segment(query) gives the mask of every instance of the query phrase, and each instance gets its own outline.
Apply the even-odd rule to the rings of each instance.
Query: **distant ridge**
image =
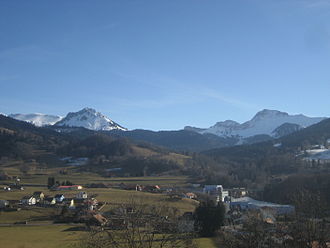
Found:
[[[315,124],[327,118],[321,117],[309,117],[302,115],[289,115],[288,113],[275,110],[264,109],[256,114],[252,119],[246,122],[241,124],[237,122],[230,120],[219,122],[209,128],[205,128],[185,127],[185,130],[195,131],[201,134],[205,134],[207,133],[216,135],[220,137],[235,137],[244,140],[244,139],[259,135],[267,135],[272,138],[277,138],[291,133]]]
[[[327,118],[319,117],[309,117],[302,115],[291,115],[281,111],[265,109],[259,112],[250,120],[241,124],[232,120],[228,120],[217,123],[209,128],[204,128],[186,127],[182,130],[164,131],[135,130],[129,131],[124,127],[120,125],[101,113],[92,108],[85,108],[79,111],[69,113],[63,118],[55,115],[35,114],[13,114],[8,116],[13,118],[31,123],[37,126],[50,126],[58,132],[73,132],[80,135],[89,131],[95,132],[99,131],[106,132],[115,136],[127,137],[133,140],[145,142],[175,150],[186,151],[202,151],[224,147],[229,147],[237,145],[258,143],[283,137],[304,129],[321,121]]]
[[[35,113],[31,114],[11,114],[7,117],[15,118],[14,119],[28,122],[34,124],[34,125],[39,127],[48,125],[52,125],[61,120],[64,117],[54,115],[50,115],[38,113]]]

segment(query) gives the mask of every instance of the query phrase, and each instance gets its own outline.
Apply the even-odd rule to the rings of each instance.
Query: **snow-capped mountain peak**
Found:
[[[221,137],[233,137],[243,139],[254,136],[259,135],[267,135],[273,137],[278,137],[285,134],[304,128],[317,123],[325,119],[326,118],[320,117],[308,117],[301,114],[297,115],[289,115],[288,113],[275,110],[264,109],[256,114],[252,119],[248,121],[241,124],[234,121],[228,120],[223,122],[219,122],[209,128],[204,129],[189,127],[189,130],[198,132],[202,134],[209,133],[217,135]]]
[[[275,110],[263,109],[265,110],[260,111],[253,117],[251,121],[255,121],[264,119],[275,118],[286,117],[290,115],[288,113]]]
[[[10,114],[9,117],[19,120],[28,122],[34,124],[35,126],[39,126],[39,127],[48,125],[52,125],[61,120],[63,117],[55,115],[50,115],[38,113],[34,113],[30,114]]]
[[[98,112],[94,109],[87,107],[77,112],[71,112],[67,114],[67,116],[60,121],[55,124],[56,126],[79,127],[83,127],[92,130],[98,131],[103,130],[101,131],[120,130],[128,130],[116,123],[106,116],[99,112]]]
[[[222,122],[218,122],[212,127],[223,127],[221,126],[228,127],[235,127],[239,125],[241,125],[237,122],[232,120],[227,120]]]

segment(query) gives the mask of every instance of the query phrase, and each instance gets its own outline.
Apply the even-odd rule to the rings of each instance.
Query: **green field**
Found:
[[[66,175],[62,175],[58,172],[64,168],[48,168],[47,170],[43,170],[39,169],[34,171],[28,175],[22,175],[18,168],[18,164],[14,164],[14,167],[11,167],[12,163],[8,163],[7,166],[2,165],[0,168],[4,171],[11,175],[19,176],[22,180],[22,184],[26,184],[47,185],[47,177],[55,177],[55,179],[62,182],[68,180],[76,184],[87,184],[96,183],[113,184],[113,185],[122,183],[131,184],[143,184],[141,185],[156,184],[164,187],[171,186],[177,186],[179,187],[187,185],[187,176],[180,176],[144,177],[103,177],[98,174],[94,173],[84,172],[75,172],[73,168],[65,168],[70,172]],[[5,181],[1,181],[4,183],[11,183],[10,179]]]
[[[49,208],[31,207],[31,208],[13,212],[0,212],[0,247],[16,248],[69,247],[83,235],[84,231],[72,231],[72,225],[68,224],[57,225],[53,224],[50,216],[57,214],[59,210],[55,208]],[[17,168],[13,167],[7,167],[8,174],[21,176],[22,184],[46,185],[48,176],[55,176],[56,180],[62,181],[69,180],[77,184],[102,183],[114,185],[121,183],[132,184],[151,185],[156,184],[162,187],[174,186],[178,187],[187,185],[187,177],[134,177],[114,178],[102,177],[96,174],[88,173],[71,173],[68,175],[62,175],[58,174],[58,168],[52,168],[35,174],[22,176]],[[194,210],[198,204],[198,201],[187,199],[178,199],[174,200],[164,194],[156,194],[152,193],[131,191],[112,188],[86,188],[83,190],[94,196],[98,201],[107,203],[101,212],[106,212],[123,204],[134,201],[138,204],[159,205],[165,205],[178,208],[181,213]],[[43,191],[45,195],[49,195],[53,196],[60,192],[48,190],[45,186],[27,186],[24,191],[13,191],[11,192],[0,190],[0,199],[13,200],[19,200],[23,197],[31,194],[36,191]],[[199,247],[211,248],[215,247],[211,239],[197,239],[196,241]],[[79,191],[59,191],[67,197],[72,197]],[[12,223],[26,221],[28,225],[16,225]],[[8,180],[1,183],[9,183],[12,181]],[[0,185],[1,189],[5,185]]]
[[[69,225],[49,225],[45,226],[20,226],[4,227],[0,227],[0,247],[13,248],[46,248],[70,247],[73,243],[77,241],[82,234],[78,231],[65,231],[71,228],[76,226]]]
[[[84,235],[84,231],[74,231],[74,229],[78,227],[75,225],[47,225],[43,226],[20,226],[4,227],[0,227],[0,247],[13,248],[56,248],[60,247],[65,248],[72,248],[72,245],[79,241]],[[202,238],[195,240],[198,247],[203,248],[214,248],[216,247],[212,239]]]

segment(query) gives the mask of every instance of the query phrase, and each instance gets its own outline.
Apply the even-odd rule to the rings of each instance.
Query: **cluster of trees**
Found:
[[[234,185],[261,189],[275,177],[294,175],[304,172],[314,173],[321,168],[314,166],[309,166],[307,162],[296,156],[297,152],[302,147],[293,147],[282,145],[282,147],[274,147],[273,142],[266,142],[257,144],[213,150],[203,153],[213,159],[218,165],[218,169],[212,171],[216,173],[211,173],[210,178],[214,180],[215,175],[221,170],[227,169],[225,175],[224,180],[230,185],[225,185],[226,187]],[[330,172],[330,170],[323,166],[322,170]]]
[[[99,134],[95,135],[92,135],[88,137],[81,140],[74,140],[68,144],[62,147],[57,150],[58,154],[70,156],[81,157],[86,157],[93,158],[102,155],[106,157],[117,156],[123,156],[128,155],[132,153],[132,147],[130,143],[127,139],[116,139],[104,134]]]
[[[49,189],[55,186],[61,186],[59,185],[66,186],[71,186],[75,184],[68,180],[62,182],[58,181],[55,180],[55,177],[48,177],[47,184],[48,189]]]
[[[208,201],[204,202],[201,202],[199,206],[196,209],[194,215],[196,229],[200,235],[200,236],[205,237],[210,237],[214,236],[217,230],[224,224],[225,218],[225,208],[223,204],[219,203],[220,204],[215,205],[213,201]]]
[[[1,130],[6,130],[0,132],[0,157],[4,156],[13,158],[18,159],[28,159],[35,158],[36,155],[32,152],[38,149],[41,149],[54,152],[56,148],[61,146],[67,143],[67,137],[61,134],[49,129],[45,128],[39,128],[29,123],[15,120],[4,116],[0,115],[0,126]]]
[[[219,247],[228,248],[253,248],[257,247],[270,248],[299,248],[303,247],[308,248],[327,248],[327,242],[329,242],[330,231],[329,224],[324,220],[300,218],[294,219],[293,221],[286,223],[278,223],[270,225],[261,220],[257,215],[251,214],[248,219],[244,224],[242,229],[235,231],[234,230],[228,231],[219,231],[216,238]]]
[[[231,145],[235,145],[239,140],[235,138],[225,138],[221,137],[211,134],[203,134],[203,135],[193,131],[184,130],[174,131],[160,131],[156,132],[147,130],[143,130],[121,131],[116,130],[110,132],[111,135],[115,135],[119,137],[127,137],[139,142],[141,141],[151,143],[157,146],[163,147],[174,150],[181,151],[191,151],[200,152],[200,151],[212,149],[220,147],[225,147]]]
[[[292,133],[291,135],[285,136],[281,138],[281,142],[287,147],[304,149],[309,147],[310,145],[319,144],[327,145],[327,141],[330,137],[330,119],[326,119],[316,124],[301,130],[298,132]]]
[[[125,138],[111,137],[112,134],[107,132],[95,132],[79,128],[73,129],[68,132],[64,128],[60,128],[62,132],[57,132],[50,127],[38,128],[29,123],[15,120],[4,116],[0,116],[0,157],[6,157],[23,160],[30,159],[34,159],[37,161],[44,161],[46,166],[59,165],[54,159],[51,159],[49,155],[56,157],[66,156],[81,157],[88,157],[92,163],[92,167],[97,167],[94,165],[104,165],[103,169],[110,165],[124,168],[123,172],[130,175],[139,176],[154,174],[176,170],[179,168],[178,164],[172,160],[166,160],[160,157],[169,153],[168,151],[151,145],[144,144],[139,147],[151,151],[145,155],[136,153],[134,147],[138,146]],[[45,150],[45,155],[39,152]],[[48,158],[44,158],[47,153]]]
[[[300,213],[304,214],[306,217],[321,218],[325,216],[330,216],[330,174],[324,173],[326,174],[307,174],[290,176],[285,180],[283,182],[270,184],[265,187],[264,192],[264,200],[269,201],[274,201],[280,203],[287,204],[291,204],[295,206],[296,210]]]

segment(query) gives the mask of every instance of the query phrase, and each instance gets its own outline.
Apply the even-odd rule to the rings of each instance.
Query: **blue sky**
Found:
[[[77,111],[87,106],[98,110],[129,129],[140,128],[156,130],[180,129],[187,125],[207,127],[220,120],[231,119],[241,122],[248,120],[258,111],[265,108],[281,110],[291,113],[302,113],[312,116],[330,116],[330,0],[144,0],[60,0],[56,1],[40,0],[1,0],[0,8],[0,113],[31,113],[36,112],[63,115],[70,111]]]

